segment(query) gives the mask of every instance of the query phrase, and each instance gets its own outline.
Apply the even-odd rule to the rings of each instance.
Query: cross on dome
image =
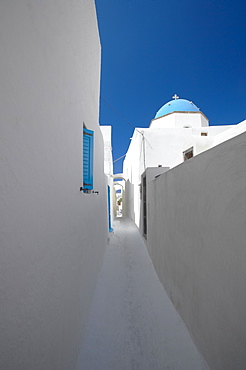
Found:
[[[176,99],[174,100],[179,99],[179,97],[176,93],[172,98],[172,99]]]
[[[198,112],[200,111],[198,107],[192,102],[185,99],[180,98],[176,93],[172,98],[174,99],[170,101],[163,105],[158,111],[155,116],[155,119],[166,115],[171,113],[178,112],[187,112],[189,113],[194,112]]]

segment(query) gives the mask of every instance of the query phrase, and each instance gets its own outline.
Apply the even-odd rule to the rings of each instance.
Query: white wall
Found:
[[[110,228],[112,228],[112,225],[114,217],[114,204],[115,200],[113,182],[113,167],[112,146],[111,140],[112,134],[112,127],[107,125],[100,126],[100,128],[102,133],[104,144],[104,172],[106,176],[106,180],[107,184],[110,188]],[[109,206],[108,208],[108,213],[109,211]]]
[[[206,116],[201,112],[174,112],[164,116],[154,119],[151,121],[150,126],[152,128],[182,128],[186,126],[193,127],[193,128],[208,127],[209,123],[209,122]]]
[[[141,183],[140,198],[140,215],[139,226],[139,230],[142,235],[144,235],[144,229],[143,210],[144,206],[143,205],[144,201],[146,201],[146,189],[148,186],[148,184],[156,178],[170,169],[169,167],[148,167],[144,172],[142,175]],[[144,177],[147,185],[146,187],[145,185],[145,192],[144,189],[143,181]]]
[[[107,125],[108,126],[104,125],[105,126],[100,126],[101,131],[103,136],[104,144],[104,171],[107,176],[112,176],[113,174],[113,167],[112,148],[111,140],[112,132],[112,127]]]
[[[245,292],[246,270],[246,250],[245,246],[246,234],[245,222],[246,216],[246,132],[189,160],[165,173],[150,183],[147,190],[148,202],[148,249],[159,277],[176,307],[190,330],[198,346],[211,368],[215,370],[244,370],[246,362],[246,296]]]
[[[105,249],[107,237],[106,192],[103,170],[103,142],[98,124],[99,79],[100,75],[100,46],[93,0],[49,0],[45,1],[29,0],[12,0],[0,2],[0,51],[1,57],[0,80],[1,89],[0,96],[1,107],[0,114],[1,136],[0,157],[1,175],[0,198],[1,222],[0,245],[0,301],[0,368],[6,370],[57,370],[74,369],[85,327],[87,316]],[[85,194],[79,191],[82,181],[82,133],[83,121],[90,130],[95,130],[95,188],[100,194]]]
[[[140,128],[135,129],[134,133],[125,158],[123,167],[124,177],[135,186],[129,198],[126,193],[127,198],[131,199],[131,203],[126,206],[127,212],[127,216],[131,218],[134,215],[133,221],[139,226],[140,214],[140,190],[141,176],[147,167],[156,167],[160,166],[173,168],[184,161],[183,152],[193,147],[194,156],[212,147],[217,137],[221,137],[221,141],[225,140],[232,136],[225,134],[231,130],[235,130],[234,126],[224,126],[196,127],[195,124],[192,128],[180,128],[182,127],[173,128]],[[178,115],[180,122],[182,121],[183,117],[187,118],[188,114],[180,114],[176,113],[172,115]],[[201,133],[207,133],[207,136],[201,136]],[[198,115],[190,114],[191,118]],[[192,118],[189,123],[194,124]],[[129,187],[125,190],[128,192]],[[241,126],[241,133],[243,129]]]
[[[215,146],[225,141],[246,131],[246,120],[244,120],[236,125],[230,126],[229,125],[229,129],[220,133],[215,137],[213,142],[213,146]]]

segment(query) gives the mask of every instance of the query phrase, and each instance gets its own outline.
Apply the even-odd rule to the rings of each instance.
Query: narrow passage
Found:
[[[186,327],[174,308],[162,285],[158,279],[144,243],[135,224],[127,218],[117,218],[114,223],[114,233],[110,239],[91,310],[86,339],[79,358],[77,370],[188,370],[195,370],[208,369],[193,343]]]

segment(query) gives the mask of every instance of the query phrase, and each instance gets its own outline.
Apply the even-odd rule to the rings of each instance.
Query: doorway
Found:
[[[146,176],[145,174],[142,178],[142,192],[143,210],[143,235],[147,240],[147,207],[146,190]]]

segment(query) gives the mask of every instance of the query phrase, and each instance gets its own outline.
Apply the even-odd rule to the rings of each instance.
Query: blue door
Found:
[[[108,222],[109,232],[112,232],[113,230],[111,222],[111,209],[110,194],[110,186],[108,186]]]

